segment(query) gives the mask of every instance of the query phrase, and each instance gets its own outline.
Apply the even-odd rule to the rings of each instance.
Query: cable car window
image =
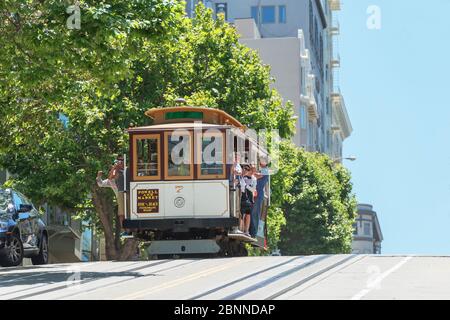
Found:
[[[134,180],[160,180],[160,136],[156,134],[151,134],[149,135],[139,135],[135,136],[133,140],[134,148],[134,164],[133,162],[134,170]]]
[[[201,153],[200,157],[198,158],[202,160],[198,162],[198,166],[199,178],[214,179],[222,178],[223,180],[226,176],[225,167],[225,160],[224,162],[225,153],[224,134],[219,131],[217,132],[206,132],[201,135],[201,138],[199,134],[197,141],[198,143],[198,149]]]
[[[173,132],[165,132],[165,157],[166,161],[165,172],[165,178],[169,180],[193,180],[193,168],[192,135],[191,133],[184,131],[179,132],[175,131]]]

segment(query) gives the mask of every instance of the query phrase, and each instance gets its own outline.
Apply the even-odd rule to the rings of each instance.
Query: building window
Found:
[[[331,147],[331,134],[330,130],[327,130],[327,149],[329,150]]]
[[[286,6],[284,5],[278,7],[279,13],[279,17],[278,22],[283,24],[286,23]]]
[[[354,236],[358,235],[358,227],[357,223],[354,223],[353,226],[353,234]]]
[[[301,105],[300,108],[300,119],[301,129],[307,130],[307,124],[306,109],[304,105]]]
[[[320,34],[319,37],[320,37],[319,42],[320,43],[319,48],[319,54],[320,64],[321,62],[320,66],[322,67],[320,67],[322,70],[323,62],[323,58],[324,46],[322,34]]]
[[[310,41],[313,42],[314,27],[313,20],[313,14],[312,3],[310,0],[309,5],[309,27],[310,37]]]
[[[223,14],[226,21],[228,19],[227,14],[227,3],[217,3],[215,6],[216,12],[216,16],[217,18],[219,14]]]
[[[256,24],[259,24],[259,7],[255,6],[252,6],[251,9],[251,16],[255,21]]]
[[[367,236],[371,236],[371,224],[367,222],[365,223],[364,224],[364,235]]]
[[[262,9],[262,23],[265,24],[275,23],[276,22],[275,15],[275,6],[263,6]]]

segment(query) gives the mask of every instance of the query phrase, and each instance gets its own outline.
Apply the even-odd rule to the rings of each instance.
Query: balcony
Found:
[[[334,124],[331,126],[331,130],[334,132],[339,132],[341,130],[340,126],[336,125],[338,124]]]
[[[345,104],[344,98],[339,90],[332,90],[335,91],[331,95],[331,99],[333,110],[333,121],[332,130],[336,132],[340,132],[341,134],[342,140],[344,140],[350,136],[353,130],[350,119],[348,115],[347,110]]]
[[[311,74],[309,74],[307,78],[306,87],[306,97],[305,95],[301,95],[301,102],[307,107],[308,117],[311,119],[317,119],[319,118],[319,114],[315,96],[315,76]]]
[[[305,105],[306,106],[306,110],[308,114],[308,119],[318,119],[319,117],[318,107],[316,101],[314,97],[307,96],[301,95],[300,98],[301,103]]]
[[[329,0],[329,5],[331,10],[334,11],[340,11],[341,9],[341,1],[339,0]]]
[[[331,36],[336,36],[340,35],[340,25],[339,21],[333,21],[332,25],[331,26],[329,31]]]
[[[307,110],[309,118],[310,119],[318,119],[319,117],[319,115],[317,105],[314,101],[313,103],[312,103],[308,106]]]
[[[340,55],[338,55],[334,57],[333,56],[330,62],[331,64],[331,68],[340,68],[340,62],[341,58],[340,60]]]

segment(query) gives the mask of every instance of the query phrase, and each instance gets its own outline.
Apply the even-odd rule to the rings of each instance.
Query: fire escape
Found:
[[[332,43],[330,59],[331,73],[332,81],[331,96],[332,114],[333,112],[332,121],[332,127],[333,135],[340,137],[341,142],[350,136],[353,129],[346,109],[345,102],[340,89],[340,73],[341,61],[339,53],[339,45],[340,25],[336,13],[341,10],[342,4],[340,0],[329,0],[329,6],[332,13],[331,26],[329,30]],[[341,157],[341,146],[334,151],[336,157]]]

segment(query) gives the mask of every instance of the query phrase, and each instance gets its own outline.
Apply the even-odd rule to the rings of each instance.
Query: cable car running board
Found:
[[[228,238],[241,241],[244,242],[252,243],[257,242],[257,239],[255,239],[242,233],[228,233]]]

